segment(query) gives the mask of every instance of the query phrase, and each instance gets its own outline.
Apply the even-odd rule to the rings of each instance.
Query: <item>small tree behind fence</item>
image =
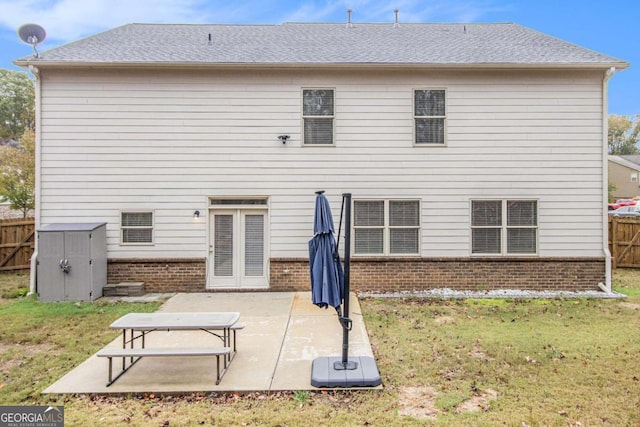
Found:
[[[25,218],[23,219],[7,219],[0,221],[0,271],[10,271],[29,270],[31,257],[34,251],[35,243],[35,223],[33,218]]]

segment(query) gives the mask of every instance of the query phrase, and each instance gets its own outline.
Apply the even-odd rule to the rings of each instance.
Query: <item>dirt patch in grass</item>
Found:
[[[435,390],[430,387],[425,386],[421,387],[399,387],[399,415],[404,416],[408,416],[417,419],[435,419],[438,413],[438,410],[435,403],[437,394]]]
[[[419,420],[423,420],[427,419],[432,420],[436,419],[440,411],[437,406],[436,402],[439,394],[431,387],[425,386],[419,387],[399,387],[399,415],[411,417]],[[477,390],[474,395],[455,407],[455,413],[459,414],[467,412],[489,411],[490,402],[498,397],[498,392],[492,389]]]
[[[439,316],[435,318],[434,321],[437,324],[452,324],[456,322],[456,320],[454,317],[450,316]]]
[[[621,308],[622,307],[633,310],[640,310],[640,303],[635,303],[624,302],[620,303]]]
[[[491,401],[496,399],[498,395],[497,391],[490,389],[480,390],[473,396],[465,401],[461,404],[456,407],[455,412],[458,413],[468,412],[487,411],[490,409],[489,406]]]
[[[16,344],[0,343],[0,372],[6,372],[14,367],[22,365],[29,359],[41,353],[47,353],[53,356],[60,355],[61,351],[54,352],[53,350],[55,346],[49,343],[33,344]],[[4,359],[3,355],[10,352],[15,354],[13,357],[7,360],[2,360]]]

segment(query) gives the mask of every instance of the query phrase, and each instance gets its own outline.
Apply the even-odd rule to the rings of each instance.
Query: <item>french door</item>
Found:
[[[242,209],[216,209],[210,211],[210,237],[209,262],[210,286],[216,288],[263,288],[268,287],[266,251],[266,210]]]

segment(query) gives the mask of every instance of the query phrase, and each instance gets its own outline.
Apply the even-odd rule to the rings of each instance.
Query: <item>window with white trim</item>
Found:
[[[525,254],[536,254],[538,243],[538,222],[537,201],[533,200],[472,200],[471,208],[472,254],[520,255]]]
[[[354,205],[354,255],[418,255],[420,244],[420,204],[418,200],[355,200]]]
[[[153,212],[121,212],[121,244],[153,244]]]
[[[302,94],[303,108],[303,145],[334,145],[334,120],[335,116],[334,99],[334,89],[304,89]]]
[[[418,89],[414,91],[414,136],[416,145],[445,145],[446,116],[446,91],[443,89]]]

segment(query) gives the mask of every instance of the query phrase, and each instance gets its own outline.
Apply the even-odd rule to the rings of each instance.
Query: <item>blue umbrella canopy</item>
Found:
[[[309,242],[309,254],[312,302],[322,308],[332,307],[339,308],[342,302],[344,290],[344,274],[338,254],[336,241],[334,235],[334,226],[330,207],[327,198],[320,192],[316,197],[314,224],[314,236]]]

